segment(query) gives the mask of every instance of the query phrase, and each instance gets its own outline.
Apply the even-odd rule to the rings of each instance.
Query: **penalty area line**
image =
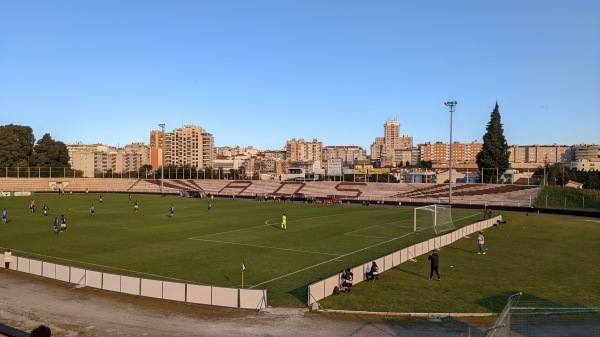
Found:
[[[325,255],[334,256],[338,257],[342,255],[338,254],[328,253],[322,252],[308,251],[295,249],[275,247],[250,244],[241,243],[225,241],[216,240],[212,240],[196,238],[194,239],[190,239],[193,240],[209,242],[238,245],[245,246],[260,248],[265,248],[267,249],[280,250],[298,252],[305,253]]]

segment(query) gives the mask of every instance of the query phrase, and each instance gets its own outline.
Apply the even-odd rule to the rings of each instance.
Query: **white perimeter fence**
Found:
[[[371,265],[374,260],[377,264],[380,274],[401,264],[419,256],[426,254],[432,250],[441,248],[454,242],[468,235],[490,227],[502,220],[502,216],[500,215],[490,219],[481,221],[458,229],[454,231],[405,248],[390,254],[351,268],[354,275],[353,280],[353,285],[361,282],[365,280],[367,270]],[[308,288],[308,306],[328,296],[333,295],[333,291],[336,286],[341,288],[342,278],[342,272],[334,275],[309,285]]]
[[[21,257],[13,256],[13,260],[10,264],[9,269],[62,281],[78,285],[84,285],[94,288],[134,295],[169,300],[192,303],[236,308],[260,310],[267,307],[267,290],[230,288],[180,283],[146,279],[100,272],[40,261]]]

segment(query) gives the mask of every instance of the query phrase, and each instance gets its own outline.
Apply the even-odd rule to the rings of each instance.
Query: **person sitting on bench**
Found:
[[[342,290],[347,291],[345,292],[350,292],[353,282],[353,275],[352,271],[348,268],[342,272],[342,282],[341,286]]]
[[[373,261],[371,266],[366,275],[367,277],[367,281],[373,280],[378,280],[379,269],[375,261]]]

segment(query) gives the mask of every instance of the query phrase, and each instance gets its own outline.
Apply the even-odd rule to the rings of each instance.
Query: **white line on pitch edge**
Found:
[[[187,283],[196,284],[201,284],[205,285],[205,284],[187,280],[169,277],[163,275],[159,275],[127,269],[104,265],[75,260],[56,257],[48,255],[33,253],[19,250],[15,250],[24,253],[31,255],[39,256],[59,260],[78,263],[88,265],[121,271],[125,271],[137,274],[152,276],[160,278],[168,279],[178,281],[182,281]]]

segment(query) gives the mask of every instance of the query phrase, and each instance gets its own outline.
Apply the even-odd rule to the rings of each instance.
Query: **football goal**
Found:
[[[431,229],[437,234],[440,233],[455,229],[452,218],[451,209],[451,205],[441,205],[436,204],[414,208],[414,231],[423,231]]]

